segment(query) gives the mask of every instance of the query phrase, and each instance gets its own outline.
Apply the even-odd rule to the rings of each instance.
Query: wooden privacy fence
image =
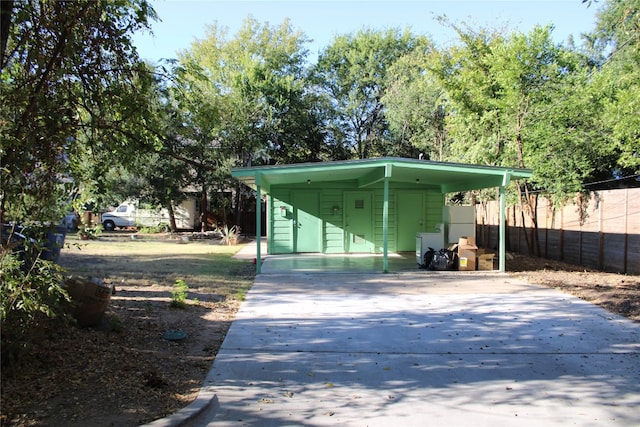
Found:
[[[592,193],[590,199],[582,201],[580,210],[578,197],[575,202],[554,211],[549,200],[545,198],[539,198],[537,210],[538,224],[539,256],[606,271],[635,274],[640,274],[640,188],[624,189],[600,191]],[[530,253],[526,238],[531,236],[531,220],[527,215],[523,216],[520,207],[508,207],[507,212],[507,226],[506,230],[507,250],[528,255],[538,255],[536,248]],[[499,203],[493,201],[476,205],[476,240],[481,247],[497,247],[499,232]]]

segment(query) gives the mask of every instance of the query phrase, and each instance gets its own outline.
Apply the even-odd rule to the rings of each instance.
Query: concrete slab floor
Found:
[[[261,268],[261,274],[308,273],[383,273],[383,255],[378,253],[331,254],[313,253],[301,253],[268,255],[266,238],[262,237],[261,242],[261,259],[263,264]],[[415,252],[388,253],[388,273],[425,271],[420,269],[417,263]],[[233,257],[240,259],[256,259],[256,241],[250,241]]]
[[[278,274],[294,272],[299,273],[379,273],[383,272],[383,254],[314,254],[269,255],[263,261],[261,274]],[[388,272],[410,272],[419,270],[414,252],[388,254]]]

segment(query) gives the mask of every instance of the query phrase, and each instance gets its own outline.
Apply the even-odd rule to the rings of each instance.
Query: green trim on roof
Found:
[[[512,168],[429,161],[415,159],[384,157],[384,158],[356,160],[248,167],[232,169],[232,176],[252,188],[256,189],[256,180],[260,179],[262,189],[268,193],[272,185],[289,185],[309,182],[345,181],[352,180],[358,182],[358,187],[363,188],[382,182],[387,178],[390,182],[413,183],[425,188],[438,188],[442,194],[484,188],[499,187],[513,179],[529,178],[533,175],[531,169]]]

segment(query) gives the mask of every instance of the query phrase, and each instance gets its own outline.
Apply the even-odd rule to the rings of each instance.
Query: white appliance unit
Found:
[[[461,237],[471,237],[475,239],[476,235],[475,218],[475,206],[457,206],[445,206],[443,209],[443,215],[446,226],[446,233],[448,246],[449,245],[457,243]]]
[[[421,232],[416,234],[416,260],[418,265],[423,265],[423,261],[424,253],[431,248],[436,251],[446,247],[444,232],[444,224],[438,224],[433,231]]]

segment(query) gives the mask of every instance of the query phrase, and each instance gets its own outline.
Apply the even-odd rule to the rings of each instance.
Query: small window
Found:
[[[359,200],[355,200],[355,209],[364,209],[364,199],[357,199]]]
[[[121,205],[117,208],[117,212],[127,212],[127,206],[125,205]]]

